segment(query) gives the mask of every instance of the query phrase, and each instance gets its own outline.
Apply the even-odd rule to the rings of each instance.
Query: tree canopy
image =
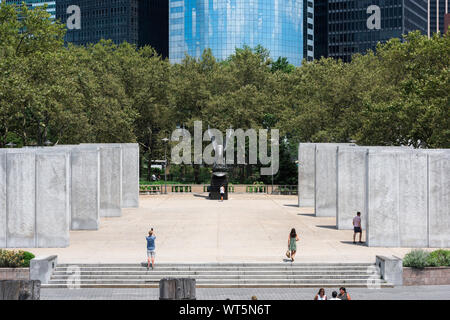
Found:
[[[163,137],[168,137],[175,128],[182,126],[193,132],[193,121],[202,120],[204,128],[208,126],[224,131],[228,128],[277,128],[281,132],[283,161],[290,170],[298,142],[355,142],[362,145],[410,145],[423,148],[450,148],[450,34],[427,37],[415,32],[379,45],[376,51],[355,55],[350,63],[324,58],[310,62],[304,61],[301,67],[293,67],[283,56],[273,61],[265,48],[238,48],[226,61],[217,61],[210,50],[205,50],[201,58],[186,57],[180,64],[172,64],[149,47],[138,48],[128,43],[118,45],[106,40],[84,47],[64,44],[64,26],[51,18],[44,9],[31,9],[0,4],[0,148],[11,142],[19,145],[43,145],[48,141],[60,144],[71,144],[85,142],[139,142],[144,165],[152,159],[161,159],[164,153]],[[240,168],[241,179],[258,178],[250,168]],[[293,183],[281,174],[277,178],[280,183]]]

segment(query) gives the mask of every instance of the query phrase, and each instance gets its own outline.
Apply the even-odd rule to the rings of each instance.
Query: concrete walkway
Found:
[[[232,300],[250,300],[254,294],[260,300],[312,300],[317,292],[317,289],[278,289],[253,288],[231,289],[226,288],[212,289],[200,288],[196,290],[198,300],[224,300],[228,298]],[[159,299],[159,289],[62,289],[41,289],[41,300],[154,300]],[[450,300],[450,286],[414,286],[410,287],[403,287],[376,289],[352,288],[347,290],[353,300]],[[331,296],[332,291],[337,290],[337,289],[326,289],[326,294]]]
[[[319,218],[314,216],[312,208],[297,208],[297,196],[281,196],[232,194],[229,201],[222,202],[206,200],[206,194],[162,195],[142,196],[139,209],[124,209],[122,218],[102,218],[100,231],[71,231],[70,247],[57,249],[30,249],[36,255],[58,254],[60,263],[136,263],[146,260],[146,246],[145,237],[151,226],[156,230],[157,262],[282,262],[287,248],[288,235],[291,228],[295,227],[300,237],[296,262],[374,262],[377,254],[402,256],[410,250],[406,248],[369,248],[363,245],[353,245],[351,230],[336,230],[335,225],[335,218]]]

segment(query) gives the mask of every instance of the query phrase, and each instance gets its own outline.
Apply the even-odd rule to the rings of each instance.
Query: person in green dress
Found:
[[[290,233],[289,235],[288,244],[289,250],[291,253],[291,259],[293,263],[294,261],[295,255],[297,250],[297,246],[296,242],[299,241],[299,238],[296,232],[295,228],[292,228]]]

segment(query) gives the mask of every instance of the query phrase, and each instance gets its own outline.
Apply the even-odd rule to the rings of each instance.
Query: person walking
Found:
[[[350,296],[346,291],[345,287],[341,287],[339,290],[340,292],[338,296],[339,299],[342,300],[351,300],[351,297]]]
[[[292,228],[288,239],[288,247],[291,254],[291,261],[294,262],[295,255],[297,250],[297,246],[296,242],[299,241],[299,238],[296,232],[295,228]]]
[[[315,300],[327,300],[327,297],[325,293],[325,289],[324,288],[320,288],[318,293],[316,295],[314,299]]]
[[[221,185],[220,188],[220,201],[223,202],[225,192],[225,188],[224,185]]]
[[[353,219],[354,232],[353,239],[353,243],[356,244],[356,234],[359,233],[359,243],[362,243],[362,237],[361,218],[361,213],[359,212],[357,212],[357,214]]]
[[[146,238],[147,244],[147,254],[148,260],[147,269],[148,271],[151,265],[152,270],[153,268],[154,270],[155,258],[155,242],[156,236],[154,231],[152,227],[150,231],[149,230],[149,234]]]

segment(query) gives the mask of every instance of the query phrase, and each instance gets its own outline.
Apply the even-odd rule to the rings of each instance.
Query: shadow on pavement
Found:
[[[330,229],[337,230],[337,227],[336,226],[322,225],[316,225],[316,227]]]
[[[357,241],[355,245],[353,242],[354,241],[341,241],[341,243],[346,244],[353,245],[366,246],[366,243],[364,242],[360,243]]]

